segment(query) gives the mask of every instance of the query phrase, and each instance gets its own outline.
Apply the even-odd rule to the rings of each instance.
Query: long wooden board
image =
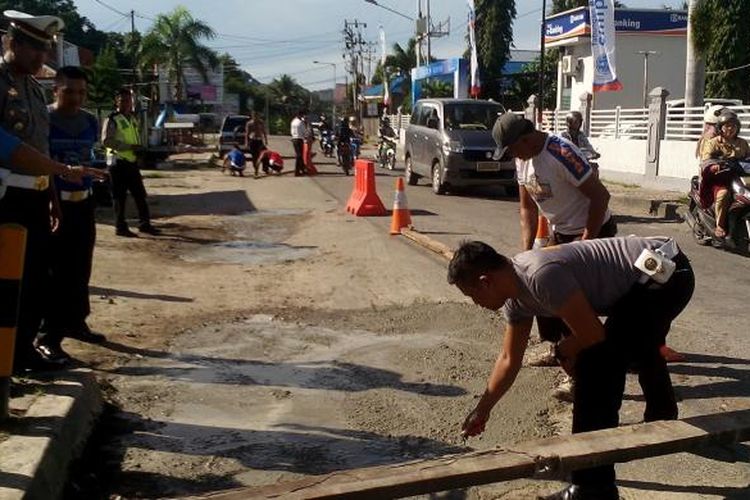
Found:
[[[396,498],[531,477],[563,479],[569,471],[593,466],[623,462],[692,450],[707,444],[750,441],[750,409],[690,418],[684,420],[655,422],[568,436],[563,436],[521,443],[509,448],[447,456],[436,459],[344,471],[258,488],[247,488],[201,497],[216,500],[274,499],[327,499],[350,498],[373,499]]]
[[[401,234],[421,246],[431,251],[436,253],[449,261],[453,258],[453,250],[448,246],[417,231],[412,229],[405,228],[401,230]]]

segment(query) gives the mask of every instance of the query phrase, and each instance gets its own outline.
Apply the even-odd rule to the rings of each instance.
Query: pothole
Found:
[[[106,453],[118,455],[120,471],[112,492],[120,495],[158,497],[189,494],[214,488],[217,480],[237,486],[270,484],[300,474],[315,474],[455,453],[468,450],[459,435],[460,425],[481,392],[497,351],[497,317],[471,306],[453,303],[429,303],[375,310],[318,312],[294,309],[267,313],[219,324],[206,324],[178,335],[167,350],[150,352],[110,372],[133,432],[112,437]],[[512,390],[496,409],[484,437],[469,444],[479,449],[552,434],[545,417],[551,407],[543,394],[551,382],[551,372],[523,370]]]
[[[285,262],[303,259],[308,257],[314,253],[315,247],[296,246],[280,243],[272,243],[268,242],[237,240],[204,245],[194,249],[187,254],[182,255],[182,259],[188,262],[213,262],[235,264],[255,265],[279,262]]]

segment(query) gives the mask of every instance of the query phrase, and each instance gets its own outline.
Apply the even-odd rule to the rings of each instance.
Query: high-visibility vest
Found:
[[[114,121],[116,126],[115,139],[119,142],[132,145],[140,145],[140,136],[137,122],[135,118],[129,118],[121,113],[115,113],[109,118]],[[111,156],[135,163],[137,160],[136,154],[132,151],[119,151],[109,148],[106,149],[108,158]]]

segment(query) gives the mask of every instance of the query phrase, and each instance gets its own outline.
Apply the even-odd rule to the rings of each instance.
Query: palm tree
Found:
[[[398,72],[410,78],[411,69],[416,67],[416,38],[409,38],[405,50],[400,44],[396,43],[392,46],[393,54],[387,56],[385,62],[386,67],[393,68],[394,72]]]
[[[184,97],[184,72],[189,67],[193,68],[203,77],[204,81],[208,82],[208,70],[216,68],[220,62],[218,56],[212,49],[200,43],[202,39],[212,39],[216,36],[212,28],[204,22],[195,19],[185,7],[178,6],[171,13],[158,15],[153,26],[142,41],[139,60],[144,67],[161,66],[166,70],[169,81],[174,83],[174,98],[179,101]]]

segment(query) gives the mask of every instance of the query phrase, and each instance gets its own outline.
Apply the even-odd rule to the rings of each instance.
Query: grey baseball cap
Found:
[[[511,112],[506,112],[497,119],[493,127],[492,135],[497,147],[492,159],[498,160],[502,159],[508,151],[508,148],[518,140],[522,136],[534,130],[534,126],[532,122]]]

